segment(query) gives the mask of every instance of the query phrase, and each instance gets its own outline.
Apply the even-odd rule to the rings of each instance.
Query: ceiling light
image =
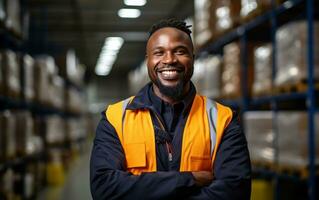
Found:
[[[138,9],[121,9],[118,11],[118,15],[122,18],[137,18],[141,15],[141,11]]]
[[[124,43],[124,39],[120,37],[110,37],[106,38],[103,46],[101,51],[95,68],[95,72],[97,75],[104,76],[109,74],[115,61],[117,57],[117,52],[118,54],[119,50],[123,44]]]
[[[144,6],[146,4],[146,0],[124,0],[124,4],[130,6]]]

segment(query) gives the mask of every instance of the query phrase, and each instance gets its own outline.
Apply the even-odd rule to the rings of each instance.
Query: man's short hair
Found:
[[[150,38],[152,34],[158,30],[162,28],[169,27],[170,27],[176,28],[184,32],[191,38],[191,34],[192,32],[190,29],[191,25],[186,25],[186,22],[173,18],[169,19],[165,19],[158,22],[152,25],[152,26],[149,32],[149,36]]]

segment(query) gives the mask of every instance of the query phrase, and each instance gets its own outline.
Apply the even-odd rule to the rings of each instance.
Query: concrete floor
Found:
[[[85,152],[81,155],[79,159],[75,161],[72,165],[72,170],[70,170],[66,176],[66,179],[64,185],[60,187],[48,187],[42,192],[38,195],[38,200],[91,200],[92,198],[90,193],[89,184],[89,164],[90,154],[91,148],[87,148]]]

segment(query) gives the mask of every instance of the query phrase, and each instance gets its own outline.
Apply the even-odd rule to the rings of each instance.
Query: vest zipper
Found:
[[[173,158],[172,153],[172,149],[171,145],[167,142],[166,141],[166,146],[168,153],[168,160],[171,161],[172,161]]]
[[[168,153],[168,160],[171,162],[173,159],[173,152],[172,145],[166,141],[165,143],[166,145],[166,149]],[[165,128],[162,122],[155,112],[154,113],[154,114],[160,126],[163,131],[167,132],[165,129]]]

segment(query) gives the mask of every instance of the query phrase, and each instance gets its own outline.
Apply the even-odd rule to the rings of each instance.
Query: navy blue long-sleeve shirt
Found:
[[[149,109],[151,112],[156,135],[160,134],[159,123],[157,119],[154,115],[158,116],[164,126],[173,147],[173,161],[168,161],[167,150],[162,142],[156,142],[157,172],[143,173],[138,177],[126,171],[124,152],[119,139],[115,130],[106,117],[103,111],[102,118],[97,128],[91,158],[90,180],[91,182],[91,192],[94,199],[136,199],[140,198],[145,199],[250,199],[251,172],[249,156],[246,140],[238,121],[238,115],[234,113],[233,119],[225,130],[222,141],[218,148],[213,171],[214,179],[210,185],[206,187],[197,187],[191,172],[179,172],[183,128],[185,124],[192,102],[196,93],[194,86],[192,85],[191,90],[184,100],[178,104],[173,106],[164,102],[155,95],[152,90],[151,84],[149,84],[140,91],[126,109]]]

